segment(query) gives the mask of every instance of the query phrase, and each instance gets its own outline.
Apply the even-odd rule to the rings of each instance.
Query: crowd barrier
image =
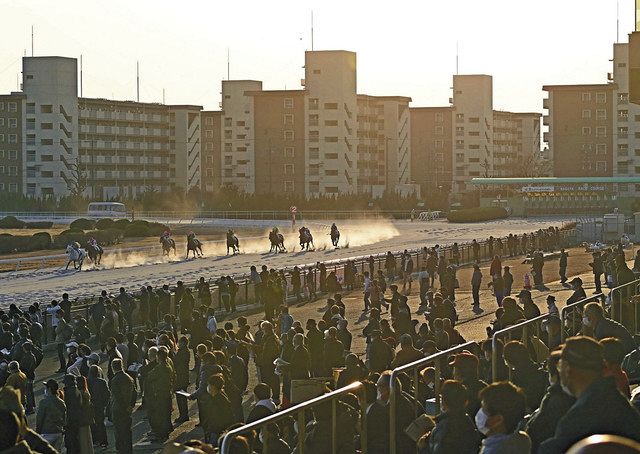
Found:
[[[580,313],[581,313],[583,306],[588,303],[594,301],[600,301],[604,309],[605,302],[605,296],[603,293],[599,293],[562,307],[560,311],[561,327],[561,342],[563,343],[566,338],[577,334],[581,327],[582,317],[576,317],[575,309],[580,309]],[[571,314],[571,329],[569,330],[567,318],[567,314]],[[576,323],[576,319],[578,319],[578,323]]]
[[[460,266],[489,261],[496,255],[505,257],[508,252],[505,238],[501,238],[504,247],[499,248],[496,237],[492,246],[486,241],[478,242],[479,248],[477,255],[474,251],[472,243],[458,244],[458,254],[454,253],[453,245],[439,246],[440,254],[447,259],[448,263]],[[332,270],[336,275],[339,282],[344,285],[345,267],[349,261],[355,266],[360,277],[355,283],[355,287],[361,287],[363,271],[369,271],[375,274],[381,269],[387,276],[385,265],[386,252],[372,255],[362,255],[322,262],[326,266],[327,276]],[[299,264],[302,285],[301,290],[301,297],[308,297],[315,290],[316,295],[326,294],[325,284],[320,281],[320,273],[315,263]],[[236,307],[246,308],[256,303],[256,296],[255,287],[248,273],[232,276],[239,287],[234,300]],[[97,300],[98,294],[81,298],[72,308],[72,317],[78,315],[83,316],[91,324],[90,309],[91,305]],[[407,250],[412,260],[414,273],[417,273],[426,261],[426,256],[422,248]],[[553,241],[555,248],[572,246],[575,236],[575,229],[560,231],[559,239]],[[280,270],[285,274],[286,284],[284,289],[285,300],[290,302],[297,300],[297,296],[294,292],[291,282],[292,267]],[[211,290],[213,305],[218,309],[222,308],[220,293],[215,280],[210,278],[208,282]],[[530,235],[527,250],[539,249],[545,247],[545,242],[537,235]],[[404,251],[391,251],[397,262],[395,276],[399,277],[403,274],[400,265],[400,258]],[[50,316],[46,315],[44,319],[44,343],[48,342],[50,330]],[[184,282],[185,286],[194,290],[198,280],[191,282]],[[175,316],[175,301],[172,301],[172,312]],[[373,266],[368,262],[373,256]],[[310,283],[313,289],[308,288],[307,283]],[[518,255],[525,251],[519,250]],[[307,278],[308,273],[312,274]]]
[[[339,429],[337,426],[337,406],[336,401],[345,394],[356,393],[359,399],[360,405],[360,427],[361,453],[366,454],[367,450],[366,442],[367,438],[366,432],[367,428],[366,419],[366,414],[367,406],[364,385],[360,382],[356,382],[339,389],[309,400],[254,422],[242,426],[227,432],[224,436],[220,445],[220,454],[229,454],[233,438],[253,430],[258,431],[270,423],[274,423],[290,416],[294,416],[298,427],[298,432],[297,437],[298,443],[295,452],[299,454],[304,454],[304,446],[306,426],[307,422],[306,415],[307,410],[322,403],[330,401],[332,405],[332,425],[331,429],[332,443],[332,454],[337,454],[337,434]],[[269,452],[267,446],[264,446],[263,452]]]
[[[435,370],[435,384],[434,389],[436,401],[436,413],[440,412],[440,396],[441,376],[442,372],[440,364],[441,359],[445,359],[452,354],[460,351],[472,349],[477,349],[478,345],[476,342],[468,342],[437,353],[405,365],[396,368],[392,370],[390,380],[390,399],[389,403],[390,415],[390,450],[391,454],[396,454],[396,441],[397,435],[396,430],[397,404],[396,400],[397,394],[395,383],[397,375],[402,372],[409,371],[413,371],[413,379],[415,398],[417,403],[419,394],[418,390],[419,376],[419,371],[433,362]],[[414,411],[417,412],[417,405]]]
[[[612,288],[609,294],[610,308],[611,318],[622,324],[633,334],[638,334],[638,303],[634,299],[635,296],[640,295],[640,279]]]

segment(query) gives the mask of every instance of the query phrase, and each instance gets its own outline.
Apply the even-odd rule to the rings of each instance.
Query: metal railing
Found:
[[[583,307],[586,304],[593,301],[600,300],[604,308],[604,301],[605,297],[603,293],[596,294],[565,306],[561,308],[560,312],[561,326],[561,343],[565,343],[564,342],[568,334],[566,324],[566,315],[570,310],[572,314],[571,321],[572,325],[570,334],[575,336],[578,332],[578,329],[576,329],[576,324],[575,309]]]
[[[436,403],[436,412],[440,411],[440,397],[439,393],[441,384],[441,371],[440,360],[447,357],[452,354],[464,350],[474,348],[479,345],[475,342],[468,342],[463,344],[459,345],[396,368],[392,370],[390,378],[390,394],[389,398],[390,420],[390,454],[396,454],[396,442],[397,436],[396,429],[397,407],[396,394],[397,392],[395,384],[397,376],[400,372],[409,371],[413,371],[413,379],[415,398],[417,403],[419,396],[418,376],[420,370],[433,362],[435,371],[435,377],[434,388]],[[417,413],[417,404],[414,410]]]
[[[554,314],[544,314],[517,324],[506,327],[493,333],[492,338],[492,378],[493,382],[498,381],[498,349],[497,347],[498,339],[508,334],[511,341],[513,332],[520,330],[522,330],[522,335],[521,337],[524,344],[528,347],[529,335],[529,327],[533,327],[537,334],[539,334],[539,329],[540,323],[552,316]]]
[[[611,307],[611,318],[616,321],[624,325],[630,330],[633,329],[632,334],[638,333],[638,304],[632,301],[633,297],[640,294],[640,279],[615,287],[610,291],[609,296]],[[633,305],[633,314],[628,313],[627,309],[629,305]],[[625,319],[631,314],[634,319],[630,322]]]
[[[304,454],[304,448],[306,425],[306,410],[330,400],[332,405],[331,431],[332,439],[331,450],[332,454],[336,454],[337,450],[337,436],[338,432],[337,421],[337,406],[336,402],[338,398],[346,394],[357,393],[360,404],[360,427],[361,453],[366,454],[367,450],[367,435],[366,412],[367,406],[364,385],[360,382],[356,382],[339,389],[301,403],[287,409],[246,425],[237,428],[226,433],[220,446],[220,454],[228,454],[234,437],[241,435],[250,431],[260,429],[268,424],[281,420],[290,416],[295,416],[297,421],[298,429],[297,439],[298,443],[296,452],[300,454]]]

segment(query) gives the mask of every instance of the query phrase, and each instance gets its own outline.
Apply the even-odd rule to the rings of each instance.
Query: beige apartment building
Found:
[[[202,140],[201,151],[202,155],[201,162],[201,169],[202,191],[211,193],[218,189],[221,185],[221,175],[220,171],[221,167],[222,145],[222,111],[202,111],[200,120],[201,126],[201,142]]]
[[[22,152],[25,139],[24,135],[23,118],[25,107],[24,107],[26,96],[21,93],[14,93],[6,95],[0,95],[0,192],[23,193],[23,187],[24,177],[26,170],[25,166],[26,162]]]
[[[544,134],[544,140],[548,145],[553,166],[553,175],[559,177],[613,176],[613,150],[614,146],[613,117],[617,86],[613,84],[590,84],[588,85],[545,85],[542,89],[549,94],[543,102],[543,106],[549,113],[543,117],[543,124],[549,128]]]
[[[497,177],[529,176],[537,170],[528,168],[534,163],[534,157],[539,156],[541,143],[540,113],[518,113],[502,111],[494,111],[493,122],[493,148],[492,159],[493,169],[492,176]]]

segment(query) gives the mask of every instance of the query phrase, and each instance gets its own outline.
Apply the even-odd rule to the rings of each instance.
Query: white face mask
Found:
[[[487,423],[488,416],[482,408],[480,408],[476,414],[475,417],[475,422],[478,429],[483,435],[487,435],[490,429],[486,426],[486,421]]]
[[[582,320],[582,324],[585,326],[589,327],[590,325],[590,321],[587,316],[584,316]]]
[[[376,396],[378,401],[383,401],[382,395],[381,391],[378,390],[377,392],[377,396]]]
[[[428,385],[427,385],[429,389],[433,390],[435,386],[435,383],[428,383]]]
[[[259,441],[262,443],[264,443],[264,438],[263,433],[264,432],[260,431],[259,436]]]
[[[294,430],[297,435],[298,432],[298,424],[296,420],[293,425]]]
[[[574,396],[573,395],[567,385],[561,383],[561,385],[563,392],[570,396]]]
[[[69,354],[73,353],[73,349],[71,348],[67,348],[67,353]]]

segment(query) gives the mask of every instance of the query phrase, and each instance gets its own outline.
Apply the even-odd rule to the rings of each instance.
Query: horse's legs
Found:
[[[72,260],[69,260],[66,266],[65,270],[68,270],[68,268]]]

